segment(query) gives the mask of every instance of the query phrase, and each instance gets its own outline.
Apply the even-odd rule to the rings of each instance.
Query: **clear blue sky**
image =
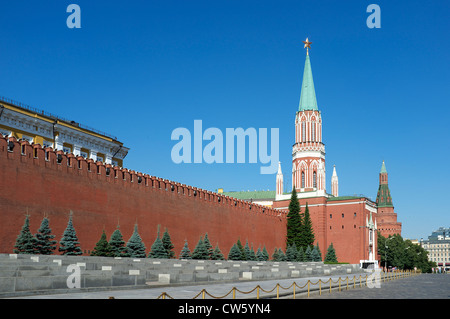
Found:
[[[280,158],[285,178],[290,181],[291,149],[294,139],[294,117],[298,106],[305,55],[302,42],[307,36],[313,42],[310,54],[318,104],[323,120],[323,137],[326,148],[327,188],[329,192],[333,164],[337,167],[341,195],[363,194],[375,200],[378,184],[378,174],[384,159],[389,175],[389,184],[398,218],[403,224],[403,236],[407,238],[425,238],[440,226],[450,227],[448,199],[450,178],[449,155],[450,75],[450,3],[446,1],[231,1],[118,1],[3,1],[0,5],[0,94],[115,135],[131,149],[125,161],[125,167],[160,177],[211,190],[222,187],[226,190],[275,190],[275,175],[260,175],[260,164],[174,164],[171,160],[171,149],[176,142],[169,138],[176,127],[185,127],[193,131],[193,120],[202,119],[203,127],[232,128],[280,128]],[[70,29],[66,27],[67,5],[77,3],[81,9],[81,29]],[[377,3],[381,9],[381,29],[369,29],[366,25],[367,5]]]

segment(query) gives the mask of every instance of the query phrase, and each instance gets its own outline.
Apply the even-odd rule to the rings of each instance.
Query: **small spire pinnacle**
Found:
[[[382,166],[380,173],[387,173],[387,172],[384,160],[383,159]]]

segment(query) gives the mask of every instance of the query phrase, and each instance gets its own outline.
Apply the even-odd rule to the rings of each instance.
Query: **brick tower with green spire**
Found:
[[[308,193],[309,196],[326,196],[325,167],[325,147],[322,141],[322,122],[321,113],[318,108],[312,72],[309,50],[311,43],[306,38],[305,45],[307,51],[304,69],[299,105],[295,120],[295,141],[292,152],[292,183],[301,198],[302,193]]]
[[[383,236],[387,237],[390,235],[397,234],[401,235],[401,223],[397,221],[397,215],[394,210],[392,199],[388,185],[388,174],[386,169],[385,162],[383,161],[379,176],[379,186],[376,201],[378,212],[377,221],[378,225],[378,229]]]

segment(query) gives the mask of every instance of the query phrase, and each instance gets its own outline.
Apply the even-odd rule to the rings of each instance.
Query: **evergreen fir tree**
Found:
[[[250,248],[248,243],[248,239],[244,247],[244,259],[242,260],[252,260],[250,259],[251,257],[251,253]]]
[[[212,253],[211,258],[213,260],[223,260],[225,259],[218,245],[218,243]]]
[[[309,262],[313,261],[312,260],[312,253],[311,246],[307,246],[304,256],[305,256],[304,261]]]
[[[319,253],[317,249],[317,245],[316,247],[315,245],[311,252],[311,261],[316,262],[321,261],[320,258],[320,257]]]
[[[272,261],[279,261],[279,255],[277,247],[276,249],[275,247],[274,252],[271,257],[272,259]]]
[[[262,253],[263,255],[264,261],[268,261],[269,259],[269,254],[265,246],[264,245]]]
[[[188,247],[188,243],[186,239],[185,242],[180,254],[179,259],[192,259],[190,249]]]
[[[192,254],[192,259],[204,260],[208,260],[209,259],[209,255],[205,245],[204,241],[201,236]]]
[[[318,260],[316,261],[322,261],[322,255],[319,245],[318,241],[316,244],[316,248],[318,253]]]
[[[313,230],[312,223],[309,212],[308,204],[306,203],[305,211],[304,214],[301,227],[301,246],[305,247],[308,246],[312,246],[315,238]]]
[[[172,242],[169,234],[167,228],[166,228],[164,233],[162,237],[162,241],[163,245],[167,252],[167,258],[175,258],[175,253],[173,250],[174,246]],[[163,258],[161,257],[156,257],[159,258]]]
[[[286,243],[286,247],[295,243],[298,247],[302,244],[301,240],[302,218],[301,220],[300,210],[301,210],[297,195],[295,188],[293,188],[289,205],[289,211],[287,215],[287,228]]]
[[[298,262],[302,262],[306,261],[305,259],[305,255],[303,247],[301,247],[298,249],[297,260]]]
[[[238,244],[234,244],[231,248],[228,255],[228,260],[241,260],[242,255],[241,251],[237,245]]]
[[[64,255],[81,255],[82,251],[79,245],[81,245],[80,244],[77,237],[75,229],[73,225],[72,217],[72,213],[71,212],[67,226],[59,243],[59,248],[58,250]]]
[[[256,253],[256,257],[258,261],[264,261],[265,259],[263,253],[260,248],[261,247],[259,247]]]
[[[16,240],[15,246],[14,253],[23,254],[32,254],[36,253],[35,247],[36,241],[36,239],[32,234],[30,230],[29,223],[29,218],[27,214],[25,220],[25,221],[20,233],[19,234]]]
[[[250,249],[250,259],[248,260],[255,261],[257,260],[255,250],[254,252],[253,243]]]
[[[294,243],[288,247],[286,251],[286,260],[289,261],[297,261],[298,257],[298,251],[295,243]]]
[[[111,248],[107,240],[107,236],[106,235],[105,230],[103,230],[100,240],[96,243],[96,245],[90,255],[93,256],[104,256],[108,257],[112,256],[111,249]]]
[[[49,226],[49,221],[47,217],[44,217],[42,221],[39,229],[35,236],[36,241],[35,246],[35,253],[45,255],[51,255],[56,248],[57,241],[52,239],[56,237],[53,235]]]
[[[286,256],[281,248],[279,248],[278,251],[278,261],[286,261]]]
[[[124,242],[123,237],[119,228],[118,224],[116,229],[111,236],[109,243],[109,244],[111,251],[111,256],[114,257],[126,257],[128,256],[127,249],[125,245],[125,240]]]
[[[241,253],[240,259],[237,260],[246,260],[245,257],[244,247],[242,245],[240,240],[239,238],[236,244],[239,249]]]
[[[324,262],[338,262],[335,250],[333,246],[333,243],[331,243],[328,248],[327,251]]]
[[[212,245],[211,244],[207,233],[206,233],[203,241],[206,249],[208,253],[208,257],[210,257],[207,259],[212,259],[213,249]]]
[[[154,242],[151,247],[151,249],[148,256],[150,258],[160,258],[165,259],[169,258],[169,251],[168,251],[160,237],[159,225],[158,224],[157,236]],[[170,241],[170,236],[169,238],[169,243]]]
[[[137,224],[135,224],[133,233],[130,238],[126,245],[127,249],[127,253],[129,257],[136,258],[145,258],[146,256],[145,250],[146,250],[145,244],[143,242],[138,232],[138,229]],[[158,236],[159,238],[159,234],[158,232]]]

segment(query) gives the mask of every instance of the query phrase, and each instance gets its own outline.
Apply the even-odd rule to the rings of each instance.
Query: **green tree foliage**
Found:
[[[319,243],[317,242],[315,247],[317,251],[318,255],[317,261],[322,261],[322,255],[319,245]]]
[[[244,247],[244,256],[243,260],[251,260],[251,251],[247,240],[246,243]]]
[[[209,240],[208,233],[205,233],[204,240],[204,244],[207,251],[208,257],[208,259],[212,259],[213,249],[213,247]]]
[[[274,252],[272,255],[272,261],[287,261],[286,256],[281,248],[276,248],[275,247]]]
[[[130,238],[126,245],[127,249],[127,253],[129,257],[136,258],[145,258],[146,256],[145,250],[146,250],[145,244],[143,242],[138,232],[138,229],[137,224],[135,224],[133,233]],[[158,236],[159,238],[159,233]]]
[[[314,247],[311,252],[311,261],[316,262],[322,261],[321,260],[321,259],[319,251],[317,247],[318,246],[314,246]]]
[[[127,257],[128,255],[126,245],[121,232],[118,225],[116,229],[111,236],[109,243],[109,244],[111,251],[111,256],[114,257]]]
[[[269,254],[265,246],[264,245],[262,253],[264,260],[264,261],[268,261],[269,259]]]
[[[338,262],[335,250],[333,246],[333,242],[332,244],[331,242],[327,250],[324,262],[336,263]]]
[[[313,261],[312,258],[312,251],[311,246],[308,245],[305,252],[304,257],[305,255],[304,260],[304,261],[309,262]]]
[[[300,206],[295,188],[293,188],[289,205],[289,211],[287,215],[287,228],[286,243],[286,247],[287,247],[295,243],[298,248],[302,245],[301,231],[302,233],[302,219],[300,213]]]
[[[252,244],[250,249],[250,253],[249,260],[254,261],[258,260],[257,259],[256,254],[253,247],[253,244]]]
[[[256,253],[256,257],[258,261],[264,261],[264,257],[263,255],[260,247],[258,247],[258,249]]]
[[[303,247],[312,246],[314,242],[315,238],[314,234],[313,227],[309,212],[308,203],[306,203],[305,211],[303,215],[301,227],[301,246]]]
[[[192,259],[190,249],[189,249],[187,240],[186,239],[183,247],[180,253],[179,259]]]
[[[93,256],[104,256],[108,257],[112,256],[111,248],[107,240],[107,236],[106,235],[105,230],[103,230],[100,240],[96,243],[96,245],[90,255]]]
[[[28,215],[27,215],[23,226],[16,240],[16,242],[14,248],[14,253],[23,254],[32,254],[36,253],[35,249],[36,239],[32,234],[30,230],[29,222],[29,218]]]
[[[297,261],[298,259],[298,251],[295,243],[291,244],[293,245],[288,246],[288,247],[286,250],[286,260],[289,261]]]
[[[174,247],[173,243],[171,242],[171,238],[167,228],[166,228],[164,233],[162,237],[162,242],[165,249],[167,253],[167,258],[175,258],[175,252],[173,251]]]
[[[71,212],[67,226],[59,243],[59,251],[64,255],[81,255],[82,251],[80,247],[80,243],[78,240],[75,229],[73,225],[72,217],[72,213]]]
[[[213,260],[223,260],[225,259],[218,245],[218,243],[212,253],[211,258]]]
[[[201,236],[197,244],[192,253],[192,259],[204,260],[208,260],[210,257],[204,241]]]
[[[242,260],[242,253],[240,249],[237,244],[234,244],[230,249],[227,260]]]
[[[299,262],[303,262],[307,261],[305,259],[305,255],[303,247],[299,247],[298,250],[297,257],[297,261]]]
[[[163,242],[163,241],[160,237],[159,225],[158,224],[157,236],[154,242],[151,247],[151,249],[148,256],[150,258],[158,258],[165,259],[169,258],[169,253]],[[169,243],[170,241],[170,236],[169,238]],[[166,240],[167,242],[167,237]]]
[[[240,240],[239,238],[236,244],[239,249],[241,253],[241,255],[239,259],[237,260],[246,260],[245,257],[244,247],[242,245]]]
[[[40,227],[35,235],[36,242],[35,243],[35,254],[50,255],[53,253],[56,248],[57,241],[52,239],[56,238],[52,233],[51,229],[49,225],[49,219],[46,217],[44,217],[41,223]]]
[[[272,261],[279,261],[278,249],[276,248],[275,248],[273,253],[271,257]]]
[[[428,252],[419,245],[413,243],[409,240],[404,240],[399,234],[392,235],[387,238],[378,233],[378,237],[377,246],[381,261],[381,266],[396,267],[400,269],[408,269],[412,270],[416,267],[423,272],[431,272],[432,263],[428,259]]]

